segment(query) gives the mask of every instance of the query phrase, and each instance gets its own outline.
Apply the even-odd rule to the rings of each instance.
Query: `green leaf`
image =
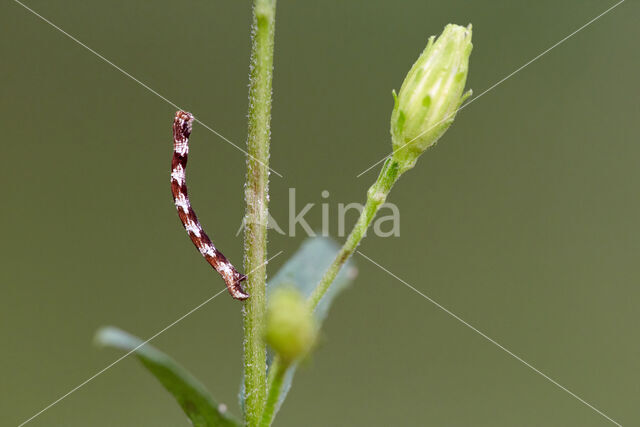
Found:
[[[114,327],[103,327],[97,333],[95,339],[99,345],[117,348],[128,353],[133,353],[140,361],[160,382],[174,397],[192,423],[196,427],[240,426],[240,423],[235,420],[221,408],[225,408],[216,403],[208,391],[194,376],[168,356],[159,350],[136,337]]]
[[[306,299],[312,294],[316,286],[337,254],[340,248],[332,239],[321,237],[314,237],[306,240],[292,258],[289,259],[273,278],[269,282],[267,288],[267,297],[280,287],[294,286]],[[350,284],[357,274],[357,270],[352,261],[348,260],[340,271],[335,280],[319,304],[314,313],[316,319],[320,324],[324,320],[335,297]]]
[[[334,259],[340,248],[333,240],[321,237],[314,237],[306,240],[296,253],[278,272],[269,282],[267,289],[267,297],[281,287],[295,287],[305,298],[309,297],[323,276],[326,270]],[[357,270],[352,261],[348,260],[340,271],[335,280],[318,305],[314,313],[319,327],[326,317],[334,298],[352,282],[357,275]],[[282,390],[274,415],[280,408],[290,388],[297,366],[297,362],[288,369],[283,382]]]

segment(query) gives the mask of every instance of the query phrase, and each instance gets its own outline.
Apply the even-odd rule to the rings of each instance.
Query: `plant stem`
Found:
[[[245,219],[245,250],[244,263],[245,271],[249,272],[247,280],[247,290],[250,295],[243,308],[244,340],[244,415],[246,426],[258,426],[266,398],[266,348],[263,338],[263,334],[266,300],[265,294],[266,272],[268,199],[269,153],[272,79],[276,0],[254,0],[253,12],[250,75],[247,174],[245,189],[246,212]]]
[[[267,398],[260,425],[260,427],[269,427],[273,421],[277,404],[282,390],[283,380],[289,366],[288,364],[282,362],[280,358],[276,356],[273,360],[269,368],[268,389]]]
[[[394,158],[389,158],[385,163],[376,181],[369,189],[367,193],[367,201],[356,224],[334,260],[327,270],[307,302],[311,311],[315,309],[331,285],[343,265],[353,253],[365,235],[368,228],[380,207],[385,201],[391,189],[402,173],[399,163]],[[275,410],[282,391],[283,380],[290,365],[283,362],[281,358],[276,356],[272,362],[269,371],[268,392],[262,418],[259,427],[267,427],[271,425],[275,414]]]
[[[315,310],[320,301],[329,288],[343,265],[353,253],[361,241],[365,236],[368,228],[380,207],[385,201],[388,194],[402,172],[399,168],[399,164],[393,158],[389,158],[385,163],[376,181],[369,189],[367,193],[367,201],[356,224],[334,260],[327,270],[308,301],[311,310]]]

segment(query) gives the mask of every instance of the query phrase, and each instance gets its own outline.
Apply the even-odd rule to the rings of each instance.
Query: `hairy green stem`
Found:
[[[247,426],[258,426],[266,398],[266,346],[263,339],[264,322],[266,307],[266,272],[268,199],[269,153],[272,80],[276,0],[254,0],[253,12],[250,75],[247,174],[245,189],[246,212],[245,217],[245,244],[244,267],[248,273],[247,290],[250,295],[243,308],[244,340],[244,418]]]
[[[394,158],[389,158],[385,163],[376,181],[369,189],[367,193],[367,201],[356,224],[344,244],[307,301],[310,310],[312,311],[316,308],[347,259],[351,256],[365,235],[368,228],[380,207],[385,201],[392,187],[402,173],[399,163]],[[269,369],[268,392],[262,417],[260,427],[269,427],[273,421],[277,405],[282,392],[283,380],[290,365],[276,355]]]
[[[367,193],[367,201],[356,224],[334,260],[325,273],[323,277],[308,300],[311,310],[315,309],[329,288],[343,265],[353,253],[365,235],[368,228],[380,207],[385,201],[388,194],[402,172],[398,163],[393,158],[389,158],[385,163],[376,181],[369,189]]]
[[[269,427],[273,421],[275,414],[276,407],[282,391],[283,381],[289,365],[283,362],[277,355],[272,362],[269,369],[268,387],[267,398],[260,425],[260,427]]]

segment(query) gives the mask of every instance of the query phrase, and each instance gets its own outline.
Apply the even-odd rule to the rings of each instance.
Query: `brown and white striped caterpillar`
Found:
[[[241,282],[245,280],[246,276],[238,272],[220,251],[216,249],[212,242],[202,228],[190,203],[187,191],[185,173],[189,148],[188,140],[191,133],[194,116],[186,111],[177,111],[174,119],[173,130],[174,146],[171,169],[171,189],[175,205],[182,223],[193,243],[211,266],[221,275],[225,282],[228,290],[232,297],[239,300],[246,300],[249,296],[242,287]]]

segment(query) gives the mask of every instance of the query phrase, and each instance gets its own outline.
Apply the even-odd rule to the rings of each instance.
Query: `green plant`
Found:
[[[451,124],[460,105],[471,92],[464,94],[471,44],[471,29],[449,24],[438,39],[431,37],[426,48],[409,72],[398,94],[394,93],[395,103],[391,117],[392,153],[386,160],[377,179],[368,191],[366,204],[356,224],[341,249],[327,239],[319,238],[309,239],[272,279],[268,291],[266,285],[268,193],[271,100],[276,0],[254,0],[250,75],[247,173],[245,191],[246,210],[245,221],[245,250],[244,267],[247,272],[247,290],[250,296],[243,304],[244,341],[244,376],[242,384],[241,401],[244,413],[242,422],[227,413],[225,408],[217,404],[202,384],[165,354],[139,339],[113,327],[103,328],[97,334],[98,343],[134,353],[142,363],[176,399],[195,426],[270,426],[290,388],[293,376],[299,363],[312,348],[318,331],[334,297],[353,280],[355,269],[349,260],[390,191],[401,175],[415,166],[418,157],[438,140]]]

